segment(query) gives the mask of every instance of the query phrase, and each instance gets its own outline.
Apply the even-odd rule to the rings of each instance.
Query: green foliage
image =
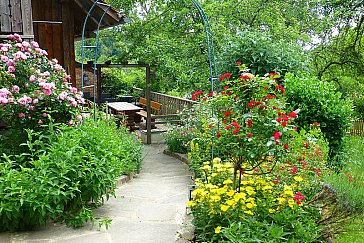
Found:
[[[222,229],[222,233],[228,242],[236,243],[241,242],[241,239],[248,243],[257,242],[313,242],[324,242],[320,235],[320,229],[315,222],[319,217],[318,213],[313,211],[309,212],[307,209],[303,210],[300,209],[295,212],[288,210],[283,211],[278,214],[271,215],[265,218],[261,217],[246,218],[238,222],[232,223],[229,227]]]
[[[338,198],[343,206],[345,204],[346,210],[350,210],[357,211],[363,213],[364,211],[364,170],[363,172],[364,162],[363,156],[364,152],[364,142],[362,137],[349,137],[344,141],[347,148],[345,156],[347,166],[342,169],[339,173],[331,173],[325,177],[325,181],[332,186],[335,190]]]
[[[169,150],[172,152],[180,153],[185,154],[188,152],[189,148],[189,144],[190,142],[193,138],[192,130],[188,130],[190,129],[183,127],[177,126],[175,127],[164,134],[165,142]]]
[[[103,69],[102,77],[103,85],[103,93],[111,93],[112,97],[116,97],[119,95],[131,95],[133,87],[145,88],[146,83],[145,78],[145,69]]]
[[[31,152],[14,155],[3,154],[0,160],[0,230],[11,230],[28,229],[34,226],[43,224],[50,220],[66,220],[70,226],[80,227],[86,221],[95,221],[91,210],[99,205],[114,192],[116,180],[120,175],[139,171],[141,159],[141,146],[135,138],[129,136],[126,130],[116,130],[116,124],[107,125],[106,120],[95,121],[87,118],[84,123],[76,127],[69,127],[65,125],[59,125],[56,129],[50,124],[49,135],[28,131],[29,137],[27,143],[23,145]]]
[[[293,241],[316,242],[324,239],[320,233],[321,227],[318,222],[321,217],[319,213],[320,205],[312,205],[311,201],[320,190],[320,182],[324,173],[328,150],[328,146],[318,128],[313,126],[298,132],[295,123],[298,113],[285,109],[284,86],[277,84],[278,73],[271,73],[262,77],[248,73],[245,65],[237,64],[241,72],[239,78],[232,78],[230,73],[223,74],[219,79],[220,92],[215,91],[203,96],[201,90],[192,95],[203,102],[194,109],[202,112],[204,116],[192,116],[196,120],[189,123],[195,124],[200,133],[195,133],[195,137],[192,141],[189,156],[191,161],[190,166],[200,165],[195,182],[197,188],[192,193],[192,200],[188,202],[194,217],[193,221],[197,240],[211,242],[238,242],[242,239],[247,242],[270,242]],[[200,148],[198,138],[204,136],[214,136],[209,146],[217,151],[219,158],[215,158],[210,162],[204,153],[205,147]],[[205,111],[214,110],[213,118],[207,118]]]
[[[297,121],[297,126],[300,128],[305,128],[315,122],[318,123],[325,137],[329,143],[330,149],[331,166],[338,167],[342,167],[342,161],[339,157],[343,152],[343,138],[347,129],[351,126],[352,103],[348,100],[346,100],[341,97],[341,93],[337,92],[333,84],[326,82],[320,81],[316,78],[305,75],[295,76],[291,74],[285,76],[286,98],[292,109],[301,109]]]
[[[304,52],[301,47],[294,43],[283,40],[276,40],[270,35],[263,32],[243,31],[235,37],[231,37],[231,39],[227,44],[223,46],[222,54],[220,56],[220,65],[221,69],[229,72],[236,76],[239,74],[239,70],[234,63],[238,61],[245,64],[250,67],[253,74],[263,75],[270,71],[274,71],[284,75],[287,71],[296,72],[299,70],[307,70],[309,60],[307,57],[307,53]]]

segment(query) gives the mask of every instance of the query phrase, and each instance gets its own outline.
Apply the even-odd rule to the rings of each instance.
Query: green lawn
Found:
[[[337,184],[341,184],[343,190],[351,191],[351,200],[356,201],[358,205],[363,205],[364,191],[364,137],[350,137],[347,142],[348,146],[347,161],[348,164],[344,171],[347,173],[346,176],[340,179],[335,177]],[[360,243],[364,242],[364,213],[355,219],[347,225],[346,225],[342,234],[338,235],[334,242],[341,243],[341,242]]]

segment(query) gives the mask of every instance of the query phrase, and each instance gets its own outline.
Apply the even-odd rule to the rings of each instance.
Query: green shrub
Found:
[[[283,76],[287,71],[294,72],[300,70],[307,70],[308,64],[307,53],[304,53],[301,47],[296,44],[274,39],[268,34],[261,32],[244,31],[235,37],[232,37],[230,41],[223,47],[222,53],[220,56],[219,65],[223,71],[229,72],[235,76],[239,76],[239,69],[236,67],[235,62],[239,61],[250,67],[253,74],[263,75],[271,71],[279,72]]]
[[[168,148],[171,152],[186,154],[189,150],[190,142],[193,138],[192,130],[189,130],[191,129],[180,126],[176,126],[164,134],[165,141]]]
[[[123,174],[139,171],[141,159],[141,145],[134,137],[130,137],[126,130],[116,130],[115,124],[107,125],[105,121],[94,121],[90,119],[86,119],[83,124],[76,127],[61,125],[55,129],[51,124],[49,130],[49,135],[44,135],[28,131],[29,138],[26,145],[30,152],[11,156],[3,154],[0,161],[0,230],[11,230],[28,229],[34,226],[46,223],[49,220],[63,220],[74,226],[81,226],[84,221],[95,220],[92,214],[92,208],[98,206],[114,192],[116,179]]]
[[[332,166],[342,166],[342,162],[340,158],[343,152],[343,140],[346,130],[351,126],[352,103],[349,101],[342,98],[340,93],[336,91],[334,85],[327,82],[321,81],[316,78],[304,75],[296,76],[290,74],[285,76],[285,84],[287,101],[293,109],[300,109],[299,115],[297,119],[296,123],[299,128],[305,128],[316,122],[320,125],[322,131],[329,144],[330,149],[329,154]]]

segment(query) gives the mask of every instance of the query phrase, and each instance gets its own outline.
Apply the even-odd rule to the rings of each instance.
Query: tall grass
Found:
[[[325,177],[325,182],[329,184],[334,188],[341,203],[347,209],[354,212],[354,217],[343,226],[342,230],[343,232],[336,237],[335,242],[349,242],[353,243],[358,242],[364,242],[364,164],[364,137],[359,137],[351,136],[346,138],[347,151],[345,157],[346,165],[340,173],[332,173]]]

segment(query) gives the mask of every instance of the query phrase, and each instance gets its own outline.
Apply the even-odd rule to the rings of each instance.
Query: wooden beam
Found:
[[[21,1],[19,0],[10,0],[11,11],[12,17],[12,32],[15,33],[22,33],[23,31],[22,13],[21,10]]]
[[[32,14],[32,9],[31,0],[21,0],[21,4],[22,10],[21,8],[22,14],[22,19],[23,31],[23,35],[34,35],[33,26],[32,19],[33,21]],[[31,38],[34,39],[34,36]]]
[[[9,5],[9,1],[7,0],[0,0],[0,32],[6,32],[10,33],[12,32],[11,27],[11,20],[10,16],[11,16]]]
[[[147,144],[151,144],[151,125],[152,127],[151,120],[151,91],[150,74],[150,68],[149,64],[146,68],[146,89],[147,107]]]
[[[101,104],[102,100],[101,101],[102,97],[102,82],[101,67],[97,67],[96,72],[97,76],[96,74],[97,90],[97,101],[99,105]],[[95,76],[94,78],[94,85],[95,83]],[[94,88],[96,88],[95,86]]]
[[[75,62],[74,39],[74,11],[70,4],[67,2],[63,2],[62,5],[62,15],[63,29],[62,29],[64,57],[64,67],[68,74],[71,75],[72,85],[76,86]]]

